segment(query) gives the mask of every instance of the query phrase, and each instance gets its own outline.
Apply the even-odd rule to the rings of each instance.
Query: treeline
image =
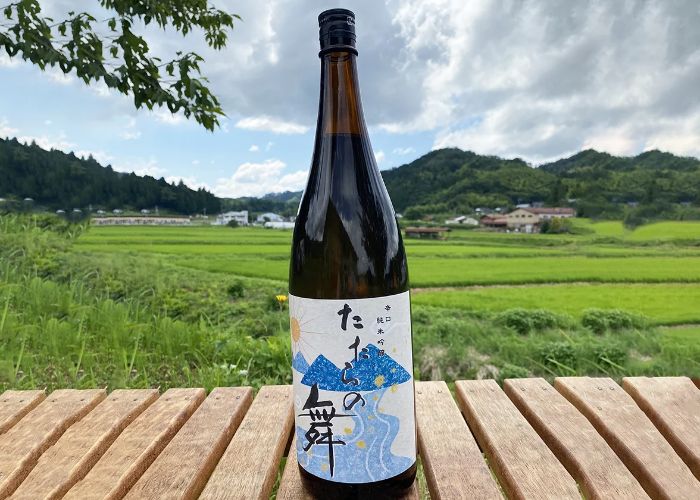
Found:
[[[493,156],[484,156],[457,149],[443,149],[434,151],[406,165],[382,173],[396,210],[413,219],[428,215],[466,213],[478,207],[512,207],[517,204],[541,202],[551,206],[574,206],[580,216],[597,218],[626,219],[631,223],[656,218],[682,219],[687,218],[700,218],[700,160],[656,151],[649,151],[634,157],[618,157],[588,149],[568,158],[534,168],[521,159],[507,160]]]
[[[72,153],[66,153],[56,150],[47,151],[35,144],[25,145],[14,139],[0,139],[0,197],[21,201],[25,198],[32,198],[36,206],[54,210],[60,209],[67,210],[88,208],[109,210],[118,209],[128,210],[151,209],[156,206],[163,210],[183,214],[192,214],[206,212],[211,214],[220,212],[221,200],[204,189],[193,190],[181,182],[177,184],[168,183],[164,178],[156,179],[150,176],[139,176],[133,173],[123,173],[114,171],[111,166],[102,167],[92,156],[87,159],[78,158]]]

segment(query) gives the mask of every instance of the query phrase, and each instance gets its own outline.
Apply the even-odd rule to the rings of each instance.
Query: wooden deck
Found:
[[[557,378],[553,386],[542,379],[515,379],[506,381],[503,388],[491,380],[456,382],[454,399],[445,382],[420,382],[416,384],[418,443],[427,492],[415,485],[408,497],[489,499],[508,498],[595,499],[628,498],[700,499],[700,389],[688,378],[625,378],[621,386],[608,378]],[[281,466],[290,448],[293,424],[291,390],[290,386],[265,386],[254,396],[252,388],[218,388],[207,395],[203,389],[171,389],[160,395],[154,390],[58,390],[48,395],[41,391],[7,391],[0,396],[0,498],[141,499],[168,498],[242,499],[269,498],[278,483],[277,499],[309,498],[301,483],[293,452]]]

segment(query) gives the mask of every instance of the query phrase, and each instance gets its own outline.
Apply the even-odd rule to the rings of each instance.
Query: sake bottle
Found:
[[[399,496],[413,484],[416,471],[416,436],[409,286],[406,256],[395,213],[375,161],[363,115],[358,82],[355,17],[350,10],[332,9],[319,14],[321,74],[319,109],[311,169],[295,223],[289,279],[289,300],[292,347],[296,451],[300,472],[307,488],[320,498],[379,498]]]

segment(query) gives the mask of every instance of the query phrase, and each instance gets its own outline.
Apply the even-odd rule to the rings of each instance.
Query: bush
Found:
[[[577,363],[577,359],[576,350],[573,345],[567,342],[550,342],[539,347],[539,354],[542,364],[553,371],[557,374],[561,374],[570,375],[575,374],[575,370]]]
[[[504,363],[500,368],[498,376],[498,382],[501,383],[506,379],[515,378],[525,378],[530,376],[530,372],[526,368],[508,363]]]
[[[232,298],[242,298],[245,294],[245,287],[242,281],[236,279],[227,289],[227,294]]]
[[[581,321],[581,324],[597,334],[601,334],[607,331],[615,331],[644,328],[647,324],[647,320],[643,316],[616,309],[609,310],[595,309],[588,309],[584,311]]]
[[[510,328],[523,335],[533,331],[540,331],[555,328],[562,328],[567,326],[569,322],[568,318],[564,316],[555,314],[550,311],[542,309],[534,309],[514,308],[499,313],[496,317],[496,322]]]
[[[232,220],[227,223],[227,225],[228,227],[235,228],[239,227],[239,223],[235,220]]]

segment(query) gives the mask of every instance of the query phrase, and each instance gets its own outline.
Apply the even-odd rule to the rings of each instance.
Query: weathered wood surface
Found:
[[[65,432],[57,442],[42,455],[37,464],[13,495],[13,499],[31,500],[39,498],[56,499],[63,497],[70,488],[87,474],[125,428],[147,407],[158,398],[158,390],[115,390],[89,413]]]
[[[206,399],[129,492],[126,498],[131,499],[193,499],[198,497],[252,402],[252,388],[240,388],[216,388]]]
[[[0,498],[5,498],[15,491],[33,468],[41,455],[49,446],[53,445],[65,430],[87,413],[107,395],[105,390],[79,390],[65,389],[55,391],[0,437]]]
[[[123,497],[153,461],[204,399],[206,392],[202,389],[170,389],[151,405],[130,425],[125,429],[106,452],[82,480],[70,489],[65,498],[74,500],[105,499],[117,499]]]
[[[502,495],[478,447],[445,382],[416,382],[416,413],[419,435],[418,440],[420,455],[432,498],[439,499],[475,498],[484,499],[501,499]]]
[[[0,435],[4,433],[36,406],[45,399],[46,395],[45,391],[41,390],[25,391],[20,391],[8,390],[0,395]]]
[[[456,381],[456,392],[463,412],[471,429],[508,496],[512,498],[551,499],[565,499],[580,500],[577,484],[494,380]]]
[[[697,479],[700,480],[700,392],[688,377],[660,377],[656,378],[640,377],[628,377],[623,380],[623,387],[666,439],[691,470]]]
[[[504,391],[556,456],[578,483],[587,499],[643,499],[648,497],[638,482],[585,417],[543,378],[505,380]]]
[[[688,378],[625,378],[624,390],[609,379],[560,378],[553,387],[541,378],[505,381],[505,392],[493,381],[462,381],[455,383],[459,408],[444,382],[416,382],[418,442],[427,489],[419,493],[416,483],[405,498],[414,500],[430,494],[432,498],[500,498],[504,491],[508,498],[640,498],[700,498],[700,483],[690,470],[697,468],[698,433],[698,390]],[[293,434],[291,387],[285,386],[264,386],[253,400],[251,388],[214,389],[206,398],[203,389],[171,389],[158,398],[158,390],[115,390],[105,398],[105,391],[55,391],[45,400],[43,391],[9,391],[0,396],[0,419],[5,431],[0,436],[0,498],[25,499],[93,498],[166,499],[216,498],[267,499],[280,475],[282,461]],[[295,450],[290,448],[276,496],[281,499],[311,498],[301,482]]]
[[[290,445],[289,452],[281,479],[276,498],[279,500],[312,500],[315,498],[305,488],[300,474],[295,450],[296,448],[295,437],[293,437]],[[418,500],[420,497],[417,482],[416,481],[405,495],[395,500]]]
[[[683,499],[700,499],[700,485],[689,469],[630,396],[610,378],[570,377],[555,378],[555,386],[593,425],[597,431],[601,434],[646,491],[652,498]]]
[[[202,499],[267,499],[274,485],[280,461],[290,436],[293,422],[292,391],[290,386],[266,386],[261,388],[241,424],[211,476],[201,495]]]

